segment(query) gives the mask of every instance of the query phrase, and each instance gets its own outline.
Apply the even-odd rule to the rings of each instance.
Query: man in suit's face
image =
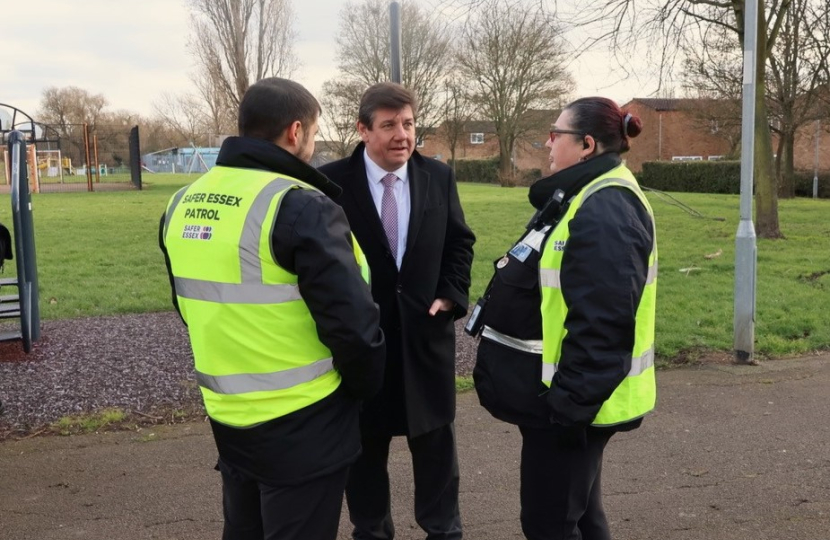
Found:
[[[384,108],[379,108],[373,114],[371,125],[367,126],[358,120],[358,130],[367,150],[369,157],[379,166],[388,172],[392,172],[403,166],[409,159],[415,147],[415,120],[411,105],[406,105],[400,110]]]

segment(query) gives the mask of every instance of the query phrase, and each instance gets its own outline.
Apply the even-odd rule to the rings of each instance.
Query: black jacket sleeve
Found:
[[[466,315],[469,301],[469,289],[471,281],[471,268],[473,257],[473,245],[476,237],[466,224],[457,189],[457,185],[452,171],[450,170],[447,195],[448,205],[448,220],[442,256],[440,274],[436,292],[436,298],[445,298],[455,302],[453,317],[458,319]]]
[[[285,269],[297,275],[300,292],[316,324],[319,338],[332,352],[335,367],[340,372],[345,389],[356,399],[366,399],[372,396],[382,387],[385,357],[385,344],[382,332],[379,328],[379,310],[373,301],[369,287],[362,278],[354,256],[349,225],[342,209],[326,196],[314,191],[296,189],[288,192],[283,198],[272,235],[272,244],[276,262]]]
[[[161,217],[159,228],[159,246],[163,254],[170,283],[172,294],[172,304],[181,318],[181,312],[178,304],[171,264],[164,240],[164,234],[165,216],[164,213]],[[182,321],[186,324],[182,316]]]
[[[565,323],[567,333],[563,343],[562,355],[547,398],[553,422],[567,426],[584,426],[591,423],[604,403],[623,380],[630,369],[635,333],[635,317],[646,281],[654,231],[648,212],[636,196],[629,189],[609,187],[599,191],[587,199],[570,222],[570,237],[564,251],[561,272],[561,286],[568,313]]]

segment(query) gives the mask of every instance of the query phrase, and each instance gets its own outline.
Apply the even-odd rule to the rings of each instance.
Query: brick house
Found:
[[[735,121],[734,110],[728,103],[701,99],[652,99],[636,98],[625,104],[622,108],[640,117],[644,128],[639,136],[631,141],[631,150],[623,156],[629,168],[638,173],[646,161],[715,160],[734,154],[740,143],[740,123]]]
[[[514,163],[518,171],[538,169],[544,173],[548,170],[548,150],[544,145],[549,135],[550,126],[558,116],[559,111],[543,110],[531,110],[525,115],[526,131],[516,141],[514,151]],[[465,123],[456,147],[456,160],[497,158],[499,154],[499,144],[495,131],[494,123],[489,121],[473,120]],[[451,157],[446,132],[446,125],[442,124],[424,138],[423,143],[419,142],[418,151],[424,155],[447,163]]]

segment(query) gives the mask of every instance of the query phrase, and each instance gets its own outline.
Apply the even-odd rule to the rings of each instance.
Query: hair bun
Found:
[[[631,113],[626,112],[622,119],[622,130],[624,135],[628,137],[636,137],[642,132],[642,124],[640,118],[631,114]]]

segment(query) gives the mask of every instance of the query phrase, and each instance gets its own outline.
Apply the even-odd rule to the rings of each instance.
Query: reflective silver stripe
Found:
[[[582,199],[582,203],[597,191],[605,187],[610,184],[622,185],[626,186],[635,192],[639,191],[639,187],[637,183],[623,178],[607,178],[589,187],[586,191]]]
[[[632,358],[631,368],[627,376],[632,377],[640,375],[649,368],[654,366],[655,354],[653,347],[643,353],[641,356]]]
[[[654,366],[655,354],[654,349],[650,348],[639,357],[633,357],[631,363],[631,367],[626,377],[632,377],[639,376],[649,368]],[[550,383],[558,368],[558,364],[543,363],[542,370],[542,381]]]
[[[555,373],[556,373],[558,364],[543,363],[542,368],[542,378],[543,382],[550,384]]]
[[[248,212],[243,227],[239,245],[239,256],[241,268],[241,279],[243,283],[258,283],[262,281],[262,269],[259,249],[264,220],[272,200],[276,194],[292,185],[298,185],[298,182],[282,178],[276,178],[262,189],[257,195]]]
[[[645,284],[648,285],[653,283],[657,277],[658,271],[658,264],[656,260],[653,265],[648,268],[647,279]]]
[[[299,287],[294,284],[273,284],[251,283],[234,284],[175,277],[175,289],[178,296],[191,299],[220,303],[253,304],[277,304],[301,299]]]
[[[557,288],[561,288],[560,279],[560,271],[556,269],[540,268],[540,283],[542,287]]]
[[[326,358],[309,365],[276,372],[266,373],[239,374],[216,376],[209,375],[196,371],[198,385],[219,394],[239,394],[260,391],[273,391],[285,389],[301,384],[309,382],[333,370],[332,358]]]
[[[169,225],[173,212],[189,187],[185,187],[176,192],[173,197],[166,214],[165,219],[163,235],[163,240],[166,239],[167,234]]]
[[[511,348],[525,352],[535,354],[542,354],[542,340],[523,340],[500,333],[485,325],[482,332],[482,337]]]

